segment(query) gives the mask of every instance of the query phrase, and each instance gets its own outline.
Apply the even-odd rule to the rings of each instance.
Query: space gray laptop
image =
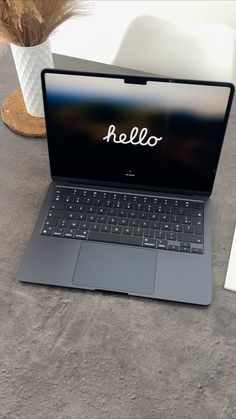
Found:
[[[226,128],[235,87],[229,83],[195,81],[154,77],[133,76],[64,71],[46,68],[42,73],[42,79],[49,157],[52,180],[18,275],[20,281],[85,289],[115,292],[144,297],[205,305],[210,304],[212,299],[211,262],[211,230],[210,199]]]

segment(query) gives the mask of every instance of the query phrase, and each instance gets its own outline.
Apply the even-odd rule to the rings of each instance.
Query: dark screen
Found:
[[[45,97],[46,118],[51,169],[53,177],[58,177],[98,181],[174,190],[211,191],[213,184],[225,130],[225,115],[230,93],[230,87],[202,84],[177,83],[166,81],[148,81],[146,85],[125,83],[122,78],[94,77],[85,75],[45,73],[46,92]]]

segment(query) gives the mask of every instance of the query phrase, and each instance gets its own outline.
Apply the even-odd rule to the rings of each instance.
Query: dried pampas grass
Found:
[[[34,46],[42,43],[47,40],[47,39],[57,27],[71,17],[85,14],[85,0],[0,0],[0,48],[5,45],[11,43],[21,46]]]

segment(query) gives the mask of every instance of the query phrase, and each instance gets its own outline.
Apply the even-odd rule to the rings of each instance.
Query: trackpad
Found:
[[[153,294],[155,278],[157,252],[151,249],[128,247],[128,246],[89,242],[83,242],[80,251],[77,261],[76,267],[73,278],[73,283],[81,287],[137,294]]]

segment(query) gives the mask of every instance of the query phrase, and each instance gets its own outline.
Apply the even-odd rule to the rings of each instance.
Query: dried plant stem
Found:
[[[6,44],[12,43],[21,46],[33,46],[43,43],[53,32],[61,24],[71,17],[85,14],[85,0],[0,0],[0,46]]]

